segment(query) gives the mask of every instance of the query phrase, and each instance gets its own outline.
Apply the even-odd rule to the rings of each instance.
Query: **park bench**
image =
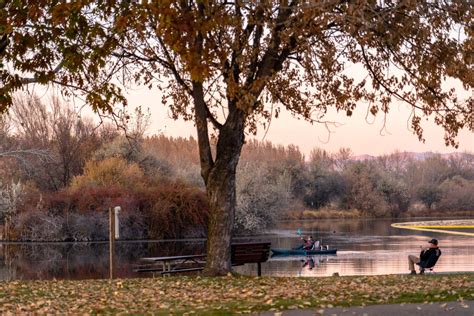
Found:
[[[233,266],[243,265],[249,263],[257,263],[257,272],[258,276],[261,276],[261,263],[267,261],[270,253],[271,242],[249,242],[247,243],[237,243],[231,244],[231,261]]]
[[[164,257],[148,257],[140,259],[140,264],[135,268],[134,272],[158,272],[162,275],[167,275],[175,273],[179,273],[204,270],[206,254],[198,254],[196,255],[168,256]],[[235,243],[231,244],[231,261],[233,266],[243,265],[249,263],[257,263],[258,267],[257,274],[261,277],[261,263],[267,261],[269,256],[271,243],[269,242],[249,242],[245,243]]]

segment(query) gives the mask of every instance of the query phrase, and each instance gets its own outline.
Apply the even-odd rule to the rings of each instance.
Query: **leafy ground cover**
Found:
[[[134,279],[68,281],[64,280],[42,281],[22,281],[0,282],[0,313],[79,313],[95,314],[112,313],[196,314],[215,314],[246,313],[260,311],[305,308],[328,308],[334,306],[351,306],[375,304],[474,300],[474,274],[450,275],[404,276],[398,275],[351,277],[303,278],[255,277],[233,276],[218,278],[211,278],[196,276],[186,276]]]

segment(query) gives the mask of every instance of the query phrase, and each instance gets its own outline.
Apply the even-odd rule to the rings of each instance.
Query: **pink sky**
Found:
[[[474,151],[474,134],[465,129],[459,134],[458,139],[460,143],[459,149],[445,146],[443,137],[444,133],[441,127],[435,125],[432,118],[422,124],[424,125],[426,143],[419,142],[416,136],[408,129],[407,124],[409,113],[408,106],[394,104],[388,116],[385,130],[381,131],[383,124],[383,117],[379,116],[370,124],[365,120],[366,108],[361,104],[351,117],[347,117],[344,113],[328,113],[327,120],[336,121],[342,125],[336,128],[331,128],[333,132],[329,136],[324,124],[313,125],[293,117],[288,113],[283,113],[279,118],[272,121],[270,128],[264,138],[264,131],[262,126],[256,138],[260,140],[268,140],[274,143],[283,145],[294,144],[300,147],[304,154],[308,155],[312,148],[321,148],[333,153],[342,147],[349,147],[355,155],[365,154],[376,155],[392,153],[396,151],[424,152],[429,151],[443,153],[451,152]],[[195,128],[192,122],[176,121],[170,118],[165,107],[161,103],[161,98],[158,92],[144,88],[130,91],[128,98],[130,106],[140,106],[150,109],[152,123],[149,129],[149,135],[161,133],[167,136],[182,137],[196,136]]]

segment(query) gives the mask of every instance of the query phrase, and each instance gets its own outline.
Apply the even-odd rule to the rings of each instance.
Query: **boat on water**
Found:
[[[304,256],[311,255],[318,255],[335,254],[337,253],[337,249],[316,249],[312,250],[296,249],[275,248],[274,248],[270,248],[273,254],[271,255],[300,255]]]

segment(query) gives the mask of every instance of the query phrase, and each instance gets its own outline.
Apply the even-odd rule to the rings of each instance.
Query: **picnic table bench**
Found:
[[[140,259],[141,263],[135,270],[135,272],[154,272],[161,271],[161,275],[162,274],[181,272],[202,270],[202,267],[207,254],[200,254],[196,255],[171,256],[161,257],[146,257]],[[194,264],[194,267],[185,267],[190,264]]]
[[[205,264],[206,254],[197,254],[195,255],[167,256],[163,257],[146,257],[140,259],[140,264],[135,268],[135,272],[158,272],[162,275],[203,270]],[[241,265],[249,263],[257,263],[258,267],[257,274],[261,277],[261,263],[267,261],[269,256],[271,243],[269,242],[249,242],[245,243],[235,243],[231,244],[231,261],[233,266]]]

